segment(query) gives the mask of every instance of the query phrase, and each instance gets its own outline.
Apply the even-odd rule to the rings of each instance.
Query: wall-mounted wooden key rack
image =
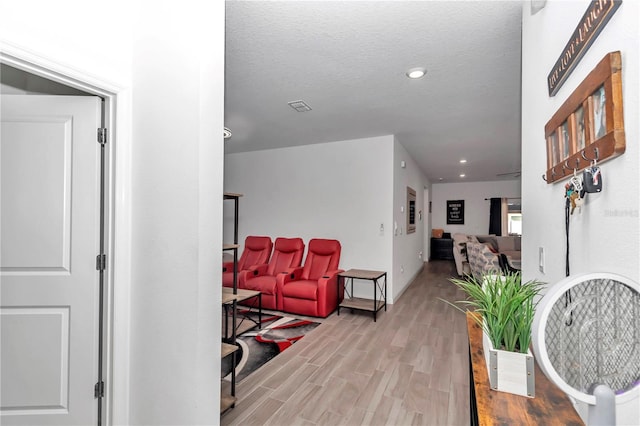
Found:
[[[625,150],[625,140],[621,73],[622,69],[621,55],[619,51],[607,54],[568,98],[548,122],[545,127],[545,134],[547,149],[547,171],[543,177],[549,184],[573,175],[575,171],[579,171],[591,165],[593,161],[602,162],[623,154]]]

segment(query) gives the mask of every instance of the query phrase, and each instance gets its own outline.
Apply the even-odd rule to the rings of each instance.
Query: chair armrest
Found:
[[[303,268],[301,267],[293,267],[286,270],[280,273],[276,276],[276,280],[278,291],[280,291],[285,284],[293,281],[300,280]]]
[[[329,271],[318,280],[318,308],[321,316],[326,316],[331,313],[344,298],[344,288],[343,281],[340,282],[340,288],[338,288],[338,274],[344,271],[340,269]]]
[[[337,284],[338,274],[345,271],[340,269],[338,269],[333,271],[329,271],[318,280],[319,294],[323,293],[328,293],[332,294],[335,299],[337,290]]]
[[[247,279],[253,278],[258,276],[265,275],[267,271],[268,267],[268,264],[261,264],[257,265],[253,265],[247,269]]]
[[[338,274],[342,272],[344,272],[344,270],[340,269],[335,269],[337,270],[328,271],[320,278],[323,279],[331,279]]]
[[[284,275],[288,276],[288,277],[285,282],[288,282],[293,280],[297,280],[301,279],[303,268],[302,266],[298,267],[293,267],[289,268],[278,275]]]
[[[293,281],[300,280],[303,268],[301,267],[295,267],[293,268],[288,268],[287,270],[277,274],[276,279],[276,287],[278,296],[276,300],[278,310],[284,310],[284,305],[283,290],[285,285]]]

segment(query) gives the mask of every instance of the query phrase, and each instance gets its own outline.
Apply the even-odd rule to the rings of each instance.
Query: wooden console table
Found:
[[[557,425],[570,426],[585,425],[575,410],[567,395],[551,382],[540,369],[536,361],[535,368],[535,397],[531,398],[503,392],[491,390],[484,356],[482,340],[482,330],[472,317],[473,313],[467,312],[467,324],[469,340],[470,372],[470,416],[472,425],[529,425],[533,426],[544,425]]]
[[[387,306],[386,300],[387,294],[387,276],[386,272],[355,269],[353,269],[338,274],[338,297],[340,297],[340,282],[344,285],[346,296],[341,303],[338,299],[337,315],[340,315],[340,307],[368,311],[373,313],[374,322],[376,322],[376,316],[378,311],[384,307],[386,312]],[[373,300],[369,299],[353,297],[353,283],[354,279],[363,280],[370,280],[373,285]],[[349,290],[346,284],[346,280],[350,280],[351,285]],[[384,283],[382,284],[377,281],[384,277]]]

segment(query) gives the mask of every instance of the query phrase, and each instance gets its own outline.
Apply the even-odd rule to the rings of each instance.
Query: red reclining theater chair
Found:
[[[237,276],[238,284],[238,288],[245,288],[244,285],[247,274],[259,265],[266,264],[269,260],[273,244],[270,237],[262,236],[246,236],[243,252],[238,261],[238,272]],[[233,262],[223,262],[223,278],[222,282],[224,287],[233,287]]]
[[[339,241],[328,239],[311,239],[309,244],[304,266],[279,275],[277,280],[279,296],[278,301],[278,310],[296,314],[319,317],[326,317],[336,309],[339,295],[341,301],[344,295],[343,288],[337,289],[337,276],[342,270],[338,269],[341,247]]]
[[[262,293],[262,307],[265,309],[277,309],[277,301],[280,296],[277,292],[276,276],[283,272],[300,266],[302,261],[305,244],[301,238],[277,238],[275,241],[274,250],[269,264],[261,265],[245,275],[244,289],[259,291]]]

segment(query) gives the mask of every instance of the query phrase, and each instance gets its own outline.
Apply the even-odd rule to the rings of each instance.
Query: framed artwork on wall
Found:
[[[575,142],[575,152],[580,152],[585,148],[586,144],[586,132],[584,110],[584,108],[581,104],[576,110],[574,114],[571,115],[572,122],[571,123],[573,138]]]
[[[561,154],[561,158],[563,162],[568,159],[573,150],[572,149],[572,142],[569,131],[569,122],[567,119],[559,128],[561,140],[561,147],[562,145]]]
[[[591,113],[593,118],[592,123],[592,134],[594,135],[594,139],[598,139],[607,134],[606,111],[606,93],[603,85],[598,88],[591,97]]]
[[[416,218],[417,214],[416,205],[416,191],[408,186],[407,189],[407,216],[406,232],[407,234],[416,232]]]
[[[464,200],[447,200],[447,224],[464,224]]]

